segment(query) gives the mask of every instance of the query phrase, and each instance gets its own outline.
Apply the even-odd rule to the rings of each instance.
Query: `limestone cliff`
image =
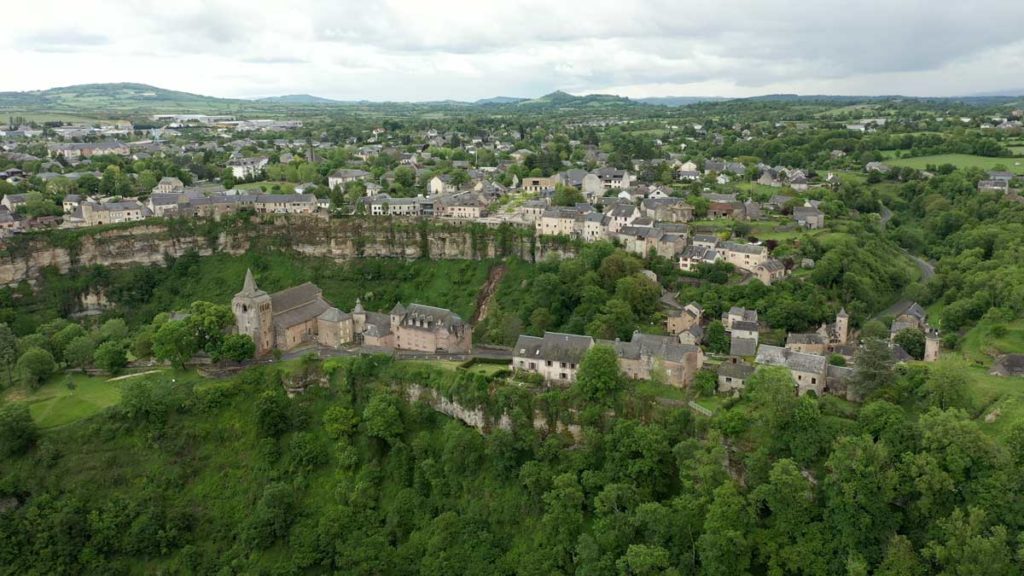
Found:
[[[13,285],[23,281],[34,282],[44,268],[51,267],[65,273],[76,267],[162,264],[167,256],[180,256],[192,250],[204,255],[215,253],[241,254],[252,248],[265,247],[294,251],[305,256],[330,258],[339,262],[360,257],[467,259],[514,257],[530,261],[545,258],[550,252],[565,256],[573,254],[573,246],[563,241],[534,237],[531,231],[508,227],[490,228],[470,223],[442,223],[409,219],[358,217],[330,219],[320,216],[302,216],[292,215],[233,220],[229,222],[162,220],[97,230],[59,230],[31,233],[9,239],[0,252],[0,285]]]

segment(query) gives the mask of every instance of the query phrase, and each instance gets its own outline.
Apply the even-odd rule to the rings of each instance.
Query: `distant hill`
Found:
[[[140,114],[156,112],[184,112],[188,111],[217,112],[236,110],[245,105],[245,101],[218,98],[164,89],[144,84],[130,83],[111,83],[107,84],[88,84],[54,88],[46,90],[22,92],[0,92],[0,110],[33,110],[53,113],[111,115]]]
[[[512,97],[499,96],[490,98],[476,100],[473,104],[478,105],[494,105],[515,104],[527,100],[526,98]]]
[[[342,103],[341,101],[325,98],[307,94],[294,94],[292,95],[286,95],[258,98],[254,101],[271,103],[292,104],[338,104]]]
[[[716,102],[730,100],[730,98],[718,97],[695,97],[673,96],[667,97],[657,97],[639,98],[634,101],[646,104],[667,106],[674,107],[706,102]]]
[[[617,106],[634,106],[641,105],[637,102],[620,96],[603,94],[592,94],[581,96],[575,96],[563,91],[559,90],[535,99],[523,100],[515,104],[516,107],[557,109],[561,108],[572,109]]]

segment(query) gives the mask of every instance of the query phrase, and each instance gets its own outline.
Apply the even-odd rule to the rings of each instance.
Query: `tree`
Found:
[[[663,573],[671,564],[669,551],[660,546],[653,546],[642,544],[631,544],[627,551],[616,563],[620,575],[628,576],[656,576]]]
[[[145,359],[153,356],[153,352],[155,329],[150,326],[146,326],[139,331],[132,340],[130,349],[133,356],[138,359]]]
[[[708,510],[702,534],[696,543],[704,573],[709,576],[737,576],[749,574],[753,546],[750,540],[753,522],[750,512],[743,497],[732,481],[728,481],[714,491],[714,498]]]
[[[715,320],[709,324],[705,334],[705,342],[709,351],[713,353],[724,354],[728,353],[730,349],[730,340],[721,321]]]
[[[891,538],[900,522],[901,516],[895,504],[897,494],[898,476],[892,465],[889,451],[883,443],[876,442],[867,435],[841,437],[835,443],[826,464],[827,474],[824,481],[825,515],[828,533],[832,535],[838,549],[858,553],[875,562],[881,557],[884,544]]]
[[[100,368],[111,374],[116,374],[127,365],[128,361],[126,349],[126,342],[123,340],[110,340],[101,344],[95,351],[93,358],[94,363]]]
[[[163,324],[157,331],[154,337],[153,350],[155,357],[160,360],[170,361],[174,365],[180,368],[193,357],[199,349],[198,343],[194,332],[183,320],[172,320]]]
[[[916,553],[913,545],[907,537],[902,535],[896,535],[890,540],[884,557],[874,576],[924,576],[926,571]]]
[[[576,204],[586,202],[583,194],[577,189],[573,187],[561,184],[557,184],[551,199],[552,206],[575,206]]]
[[[72,323],[65,326],[55,333],[50,339],[51,349],[55,356],[55,361],[66,361],[64,358],[64,352],[69,343],[76,338],[86,335],[86,331],[81,325]]]
[[[588,350],[580,364],[573,389],[582,397],[589,401],[607,405],[621,392],[623,383],[623,376],[620,370],[616,353],[613,347],[606,345],[595,345]]]
[[[225,337],[221,349],[221,357],[238,362],[244,361],[253,357],[255,353],[255,345],[251,337],[245,334],[232,334]]]
[[[9,383],[13,380],[12,369],[17,359],[17,339],[10,327],[5,323],[0,323],[0,363],[6,369]]]
[[[827,569],[817,546],[823,544],[819,535],[822,530],[818,517],[818,508],[815,501],[814,489],[795,462],[789,459],[780,459],[773,464],[767,482],[757,487],[752,494],[752,500],[764,514],[764,528],[758,532],[760,554],[766,557],[770,573],[826,573]]]
[[[38,431],[29,411],[28,405],[21,403],[9,403],[0,405],[0,455],[9,456],[16,456],[25,452],[35,441],[38,435]]]
[[[972,401],[969,389],[970,379],[965,366],[953,359],[946,359],[931,365],[928,376],[920,391],[921,395],[926,399],[929,405],[940,409],[957,408],[971,408]]]
[[[22,354],[17,363],[17,371],[23,382],[34,388],[38,387],[56,371],[56,364],[51,353],[41,348],[33,347],[27,350]]]
[[[355,430],[358,425],[359,421],[358,415],[352,409],[345,406],[335,405],[327,409],[323,417],[323,422],[325,430],[331,437],[338,439],[351,435]]]
[[[605,303],[601,311],[587,326],[586,330],[589,335],[599,338],[612,339],[612,338],[629,339],[636,325],[636,317],[628,303],[616,298],[612,298]]]
[[[227,168],[222,172],[221,179],[221,183],[224,188],[229,190],[235,187],[236,181],[232,168]]]
[[[616,283],[616,298],[627,303],[638,318],[648,318],[658,310],[661,293],[661,288],[658,283],[641,274],[637,274],[619,279]]]
[[[288,400],[279,390],[267,390],[260,394],[256,402],[256,428],[262,436],[275,438],[287,431],[290,426],[290,418],[288,412],[289,405]]]
[[[939,522],[942,540],[933,540],[925,547],[923,554],[937,564],[941,569],[939,573],[952,575],[967,574],[979,576],[1011,576],[1021,574],[1020,569],[1014,560],[1014,555],[1010,545],[1010,538],[1006,527],[1001,525],[993,526],[987,519],[984,510],[972,507],[966,513],[961,509],[957,508],[948,519]]]
[[[82,369],[90,365],[93,360],[94,352],[96,346],[92,336],[85,334],[74,339],[68,343],[63,352],[64,360],[67,366]]]
[[[101,341],[109,341],[113,340],[118,341],[125,340],[129,334],[129,330],[125,321],[119,318],[107,320],[100,328],[99,333]]]
[[[388,393],[379,393],[372,397],[363,413],[363,420],[366,432],[369,436],[380,439],[392,445],[399,440],[404,431],[404,426],[398,404],[398,399]]]
[[[890,384],[893,379],[893,370],[894,362],[892,354],[887,342],[881,339],[867,339],[864,343],[862,348],[857,351],[855,358],[855,370],[851,380],[851,384],[858,395],[863,398],[868,396],[881,387]]]
[[[894,338],[894,343],[900,346],[913,358],[919,360],[923,359],[925,347],[925,335],[921,330],[914,328],[908,328],[897,333]]]
[[[196,346],[215,359],[220,357],[225,329],[235,322],[234,316],[229,306],[219,305],[204,301],[198,301],[192,303],[189,309],[189,315],[184,321],[194,335]]]

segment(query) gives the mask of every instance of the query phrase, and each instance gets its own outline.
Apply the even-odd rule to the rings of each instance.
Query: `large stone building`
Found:
[[[411,303],[407,309],[399,302],[389,314],[366,311],[358,300],[351,314],[339,310],[323,298],[321,290],[313,283],[305,283],[270,295],[256,287],[251,271],[247,271],[243,289],[232,300],[237,332],[252,336],[258,356],[275,348],[288,350],[307,343],[334,349],[352,343],[375,347],[420,351],[467,354],[472,348],[472,329],[457,314],[445,309]]]
[[[689,386],[698,371],[702,368],[704,360],[703,352],[697,345],[680,344],[676,338],[635,332],[630,342],[614,341],[596,341],[589,336],[546,332],[543,337],[520,335],[513,351],[513,369],[541,374],[546,381],[567,384],[575,381],[579,367],[588,350],[596,344],[607,345],[615,350],[620,369],[628,377],[634,379],[650,379],[659,371],[663,374],[668,384],[679,387]]]
[[[249,335],[255,343],[257,355],[264,354],[275,348],[287,350],[303,344],[311,343],[336,348],[353,340],[353,329],[352,316],[335,308],[323,298],[321,290],[313,283],[305,283],[270,295],[257,287],[251,271],[247,271],[242,291],[236,294],[232,300],[232,309],[236,319],[236,328],[239,333]]]

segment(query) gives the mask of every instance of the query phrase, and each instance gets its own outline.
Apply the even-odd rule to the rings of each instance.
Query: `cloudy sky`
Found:
[[[614,93],[626,96],[748,96],[768,93],[845,94],[964,95],[1001,91],[1024,92],[1024,0],[193,0],[12,0],[4,3],[5,34],[0,35],[0,62],[6,63],[0,90],[30,90],[92,82],[138,82],[227,98],[304,93],[339,99],[399,100],[474,99],[496,96],[538,96],[559,88],[574,93]]]

